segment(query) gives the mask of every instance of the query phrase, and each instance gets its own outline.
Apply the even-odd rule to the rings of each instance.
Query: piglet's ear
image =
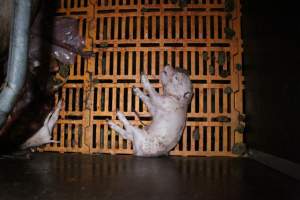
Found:
[[[185,100],[186,99],[190,99],[192,97],[192,93],[190,92],[185,92],[184,95]]]

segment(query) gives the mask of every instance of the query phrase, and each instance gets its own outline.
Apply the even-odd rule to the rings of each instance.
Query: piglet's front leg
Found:
[[[136,96],[138,96],[147,107],[152,115],[153,115],[155,111],[155,107],[152,103],[150,97],[149,97],[142,92],[139,88],[133,87],[133,91]]]
[[[146,75],[145,74],[141,74],[141,81],[143,85],[145,90],[148,91],[150,98],[154,98],[158,96],[159,96],[159,95],[152,86],[149,81]]]

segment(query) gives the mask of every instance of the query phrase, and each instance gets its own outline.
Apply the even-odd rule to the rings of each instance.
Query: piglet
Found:
[[[21,149],[25,149],[33,147],[37,147],[49,143],[58,142],[51,139],[52,135],[52,132],[53,128],[57,121],[59,117],[59,113],[61,109],[62,104],[61,99],[58,103],[57,108],[53,111],[49,113],[44,122],[44,124],[34,135],[29,138],[21,145]]]
[[[145,74],[141,75],[141,80],[144,87],[144,90],[148,92],[148,95],[144,94],[139,88],[134,87],[133,90],[135,94],[140,98],[147,107],[153,119],[150,125],[143,128],[142,129],[131,125],[124,115],[124,114],[118,111],[117,115],[119,119],[124,125],[125,129],[122,128],[114,123],[110,120],[108,120],[108,125],[123,137],[133,142],[133,149],[136,156],[152,157],[159,156],[168,155],[169,151],[176,146],[182,135],[183,130],[185,126],[187,109],[193,95],[193,91],[192,84],[186,71],[180,68],[174,68],[167,64],[160,73],[160,78],[163,88],[163,95],[159,95],[151,85]]]

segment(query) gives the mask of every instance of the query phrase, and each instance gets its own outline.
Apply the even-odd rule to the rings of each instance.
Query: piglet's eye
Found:
[[[162,72],[166,75],[167,75],[167,72],[165,71]]]
[[[191,95],[191,93],[189,92],[185,92],[184,95],[185,98],[189,98]]]

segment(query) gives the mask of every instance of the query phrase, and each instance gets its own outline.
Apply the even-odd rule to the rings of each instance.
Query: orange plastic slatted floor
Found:
[[[145,124],[150,122],[151,118],[146,108],[138,98],[133,95],[132,86],[141,87],[140,80],[140,72],[146,73],[156,89],[162,93],[159,81],[159,72],[166,63],[176,67],[182,67],[188,70],[194,87],[194,97],[189,108],[187,123],[182,138],[170,155],[197,156],[233,156],[232,147],[236,144],[243,142],[243,89],[243,78],[241,69],[242,55],[240,27],[240,4],[238,0],[189,0],[186,5],[180,5],[169,0],[55,0],[58,15],[76,17],[80,22],[80,30],[82,35],[86,40],[88,50],[95,52],[95,57],[87,60],[78,56],[76,62],[71,68],[68,81],[56,95],[56,101],[61,97],[64,103],[61,113],[61,117],[54,131],[54,139],[61,143],[48,145],[41,151],[96,153],[127,154],[132,154],[132,146],[130,142],[123,139],[108,127],[105,120],[109,118],[117,122],[116,110],[122,111],[134,125],[141,124],[133,111],[139,112],[142,120]]]

